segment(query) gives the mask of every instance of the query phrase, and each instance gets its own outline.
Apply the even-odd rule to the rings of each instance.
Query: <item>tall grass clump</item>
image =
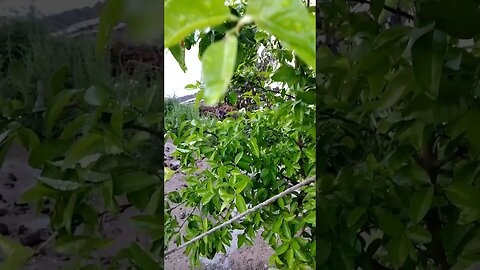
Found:
[[[181,104],[177,99],[173,98],[166,98],[164,106],[164,124],[166,133],[170,132],[174,134],[178,134],[180,127],[184,122],[193,120],[194,119],[199,119],[199,115],[198,110],[195,109],[193,104]]]

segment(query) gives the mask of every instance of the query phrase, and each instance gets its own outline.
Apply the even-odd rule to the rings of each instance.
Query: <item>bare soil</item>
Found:
[[[30,167],[28,164],[28,153],[25,149],[18,145],[13,145],[7,155],[4,163],[0,170],[0,234],[11,240],[16,241],[31,247],[36,250],[48,240],[52,234],[49,226],[50,221],[46,211],[37,216],[34,208],[27,204],[23,204],[19,203],[20,198],[23,193],[36,185],[36,181],[35,177],[39,175],[40,171]],[[145,236],[135,230],[129,219],[133,215],[138,214],[133,208],[129,208],[118,216],[114,217],[107,214],[103,219],[103,229],[102,233],[105,237],[110,238],[115,240],[115,244],[106,249],[97,251],[88,262],[100,263],[103,265],[108,265],[110,260],[120,249],[125,247],[131,243],[137,241],[140,245],[145,244],[146,240]],[[66,269],[73,263],[73,258],[69,256],[59,254],[54,251],[49,242],[45,246],[39,253],[33,257],[23,269],[27,270],[48,269]],[[1,253],[0,254],[0,262],[2,260]]]

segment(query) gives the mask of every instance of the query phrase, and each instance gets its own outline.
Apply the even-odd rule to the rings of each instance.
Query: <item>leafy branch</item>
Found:
[[[261,208],[274,202],[278,199],[283,197],[301,188],[302,187],[314,182],[316,178],[312,177],[290,188],[289,188],[265,201],[250,209],[241,214],[236,216],[225,222],[194,238],[175,248],[164,253],[164,256],[167,256],[207,236],[215,232],[250,214]]]

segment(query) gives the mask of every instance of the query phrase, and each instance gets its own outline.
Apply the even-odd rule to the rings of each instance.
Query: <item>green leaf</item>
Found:
[[[185,62],[185,48],[181,47],[180,44],[176,44],[178,45],[171,46],[169,49],[172,54],[176,60],[178,64],[179,64],[181,69],[185,72],[187,71],[187,68]]]
[[[63,223],[68,234],[72,234],[72,218],[75,210],[75,206],[77,202],[77,198],[78,194],[77,193],[73,193],[68,199],[67,205],[65,207],[63,214]]]
[[[91,86],[85,91],[84,96],[84,100],[90,105],[95,106],[99,106],[101,105],[109,98],[110,94],[108,90],[104,87],[100,86]]]
[[[251,0],[247,7],[246,16],[251,16],[260,29],[275,35],[281,42],[286,47],[293,51],[308,65],[315,70],[316,68],[316,55],[315,20],[315,16],[308,12],[307,8],[298,0],[286,0],[282,1],[272,0]]]
[[[157,185],[162,182],[155,176],[150,175],[140,171],[138,172],[133,172],[113,177],[114,191],[116,195],[120,194],[131,193],[142,189],[151,186]]]
[[[103,139],[101,135],[93,133],[90,133],[77,140],[69,150],[67,151],[65,159],[62,165],[62,169],[64,170],[73,166],[74,165],[87,155],[99,152],[103,150],[102,139]]]
[[[225,96],[229,84],[234,72],[235,62],[237,51],[237,37],[228,34],[224,39],[216,42],[207,48],[202,57],[202,77],[205,83],[205,88],[203,92],[203,96],[205,100],[205,104],[208,106],[214,105]]]
[[[241,194],[237,194],[236,199],[236,206],[237,210],[241,213],[245,212],[247,209],[247,207],[244,199]]]
[[[237,248],[240,249],[246,241],[246,236],[244,235],[239,235],[238,237]]]
[[[446,190],[446,195],[449,201],[462,210],[459,221],[461,224],[465,224],[473,222],[480,220],[480,188],[474,187],[462,182],[451,184]]]
[[[176,0],[174,1],[166,1],[164,13],[165,18],[164,25],[164,33],[165,47],[167,48],[180,43],[180,41],[195,30],[218,25],[222,23],[230,17],[229,9],[224,5],[224,1],[220,0],[200,1]]]
[[[426,228],[422,227],[412,227],[414,228],[409,228],[406,232],[407,237],[409,238],[416,243],[423,244],[429,243],[432,239],[432,235],[431,234]]]
[[[376,215],[379,223],[379,225],[383,232],[393,237],[399,237],[404,233],[405,229],[405,227],[401,220],[392,214],[380,208],[377,208],[375,212]]]
[[[109,0],[103,8],[101,12],[100,17],[98,28],[96,44],[96,48],[95,52],[97,57],[101,59],[105,56],[105,49],[109,38],[113,29],[120,21],[123,18],[125,6],[125,0]]]
[[[52,131],[57,119],[60,114],[65,106],[69,103],[71,99],[75,94],[79,92],[79,90],[65,90],[58,93],[58,94],[53,97],[52,104],[49,108],[46,113],[45,127],[46,137],[50,139]]]
[[[79,189],[81,186],[81,184],[77,182],[67,181],[55,179],[39,176],[37,179],[48,186],[53,188],[57,190],[66,191],[71,191]]]
[[[0,250],[2,254],[3,260],[0,264],[0,269],[5,270],[14,270],[23,269],[25,264],[28,260],[34,254],[34,250],[30,248],[9,240],[0,234]]]
[[[374,39],[373,44],[373,49],[375,50],[386,44],[397,41],[403,37],[406,37],[407,35],[410,31],[410,27],[409,27],[402,25],[395,25],[388,29],[384,31],[383,31]],[[382,10],[383,8],[383,2],[382,4]]]
[[[404,264],[407,258],[411,248],[413,248],[412,244],[410,240],[403,236],[401,237],[396,237],[391,240],[390,241],[387,246],[387,251],[392,263],[396,266],[401,268]]]
[[[282,65],[281,67],[276,70],[272,77],[272,79],[273,81],[282,82],[286,83],[290,85],[290,83],[295,77],[295,69],[292,67],[288,65]]]
[[[164,180],[166,181],[170,180],[170,179],[175,173],[176,172],[167,167],[164,167]]]
[[[444,59],[447,49],[447,38],[445,34],[439,31],[434,30],[427,33],[416,40],[412,47],[412,62],[415,78],[418,83],[423,89],[426,95],[432,99],[436,99],[438,95],[441,79],[443,67]]]
[[[294,253],[293,249],[289,249],[286,254],[287,266],[288,264],[289,269],[292,269],[293,264],[294,260]]]
[[[391,80],[386,89],[384,94],[382,95],[381,104],[382,108],[387,108],[391,107],[397,103],[401,98],[410,86],[410,84],[412,77],[411,71],[408,69],[403,69]]]
[[[124,113],[123,109],[120,109],[113,112],[111,120],[112,133],[118,138],[122,138],[123,136],[123,131],[124,117]]]
[[[111,245],[113,241],[109,239],[100,238],[87,236],[66,236],[59,238],[55,241],[55,245],[54,247],[57,252],[62,253],[75,254],[79,254],[85,256],[89,254],[92,251],[105,248]]]
[[[251,180],[247,177],[243,175],[238,175],[237,178],[237,180],[235,184],[235,190],[237,194],[239,194],[243,191],[250,181]],[[240,178],[242,179],[238,181],[238,178]]]
[[[243,155],[243,152],[239,152],[235,157],[234,164],[235,162],[235,165],[240,161]]]
[[[257,144],[257,141],[255,137],[251,137],[253,138],[250,138],[249,142],[251,147],[251,150],[254,155],[258,157],[260,156],[259,148]]]
[[[366,212],[366,208],[362,207],[357,207],[348,213],[347,220],[347,225],[348,227],[352,227],[365,213]]]
[[[313,224],[313,226],[316,226],[316,215],[315,211],[311,211],[305,218],[304,221],[308,223]]]
[[[285,243],[279,246],[279,247],[275,249],[275,251],[277,255],[281,255],[286,252],[289,248],[289,243]]]
[[[161,217],[157,215],[138,215],[140,216],[135,216],[131,218],[130,219],[135,226],[140,229],[148,233],[154,242],[155,241],[160,239],[163,237],[164,229],[163,221]]]
[[[372,0],[370,3],[370,8],[372,13],[376,20],[377,18],[377,21],[380,14],[383,9],[385,0]]]
[[[432,186],[427,188],[423,188],[418,191],[414,193],[410,201],[409,208],[409,216],[413,223],[417,223],[421,221],[430,209],[432,203],[434,190]]]
[[[56,94],[61,91],[64,90],[65,84],[66,83],[69,70],[69,68],[67,65],[63,65],[55,71],[55,72],[52,76],[50,82],[52,93]]]
[[[210,191],[208,191],[208,192],[204,194],[201,201],[203,205],[204,205],[208,204],[215,195],[216,194]]]

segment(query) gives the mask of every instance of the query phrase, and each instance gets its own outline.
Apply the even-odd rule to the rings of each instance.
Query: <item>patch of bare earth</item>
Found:
[[[46,242],[52,235],[48,210],[43,211],[37,216],[33,207],[28,204],[23,204],[19,202],[23,193],[36,185],[36,177],[40,174],[39,170],[32,168],[28,165],[28,152],[19,145],[12,145],[3,165],[0,169],[0,234],[11,240],[19,242],[36,250]],[[126,247],[132,242],[136,242],[143,246],[147,243],[147,238],[133,228],[133,224],[129,221],[130,217],[139,214],[134,208],[129,208],[117,216],[107,214],[102,217],[102,236],[116,241],[111,247],[96,251],[88,261],[104,265],[108,265],[114,255],[122,248]],[[56,253],[51,246],[52,242],[47,242],[45,246],[31,259],[23,269],[25,270],[66,269],[73,261],[73,257]],[[0,253],[0,262],[4,259]]]

